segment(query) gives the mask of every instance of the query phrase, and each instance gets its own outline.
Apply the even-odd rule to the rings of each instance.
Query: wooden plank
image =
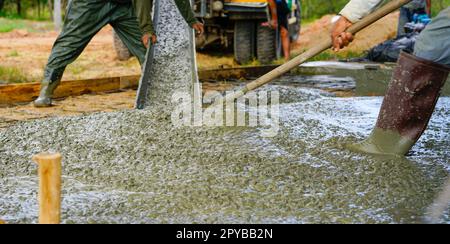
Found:
[[[120,89],[137,89],[140,77],[141,76],[137,75],[135,76],[128,76],[120,77]]]
[[[55,92],[55,98],[62,98],[70,96],[77,96],[85,94],[105,92],[111,92],[118,91],[122,89],[133,89],[137,87],[139,76],[126,76],[124,77],[118,77],[94,79],[69,81],[63,81],[58,87]],[[0,105],[23,103],[30,102],[37,98],[39,94],[40,87],[40,83],[25,83],[21,84],[14,84],[0,85]]]
[[[0,104],[10,104],[22,102],[27,102],[31,101],[36,97],[39,92],[39,87],[40,87],[38,83],[26,83],[24,84],[1,85],[0,86]]]
[[[140,76],[136,75],[132,76],[128,76],[106,78],[66,81],[62,81],[55,92],[54,99],[63,98],[71,96],[78,96],[86,94],[108,92],[115,92],[124,89],[137,89]],[[200,70],[199,73],[199,79],[202,81],[220,81],[232,79],[248,79],[258,77],[272,70],[278,66],[273,65],[268,66],[260,66],[233,68],[212,69]],[[0,105],[7,105],[30,102],[34,100],[38,97],[40,88],[40,83],[23,83],[19,84],[10,84],[0,85]]]

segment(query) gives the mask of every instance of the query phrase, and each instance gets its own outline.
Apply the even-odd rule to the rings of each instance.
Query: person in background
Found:
[[[284,0],[268,0],[270,10],[272,18],[271,19],[270,26],[276,30],[279,29],[282,44],[284,60],[288,61],[290,57],[290,38],[288,28],[288,19],[291,9],[290,5],[292,5],[292,1]]]
[[[397,37],[401,37],[401,36],[405,35],[405,30],[404,28],[406,24],[412,22],[415,14],[427,14],[431,19],[431,0],[413,0],[413,1],[406,5],[402,7],[401,6],[398,26]]]

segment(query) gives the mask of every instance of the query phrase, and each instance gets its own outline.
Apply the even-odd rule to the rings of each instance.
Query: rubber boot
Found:
[[[407,154],[423,133],[426,128],[434,110],[442,88],[449,74],[450,67],[429,61],[403,52],[400,56],[394,73],[383,102],[376,126],[369,138],[360,143],[354,144],[349,146],[351,150],[372,154],[391,155],[398,155],[403,156]]]
[[[44,76],[44,78],[41,84],[41,88],[39,97],[34,101],[34,106],[37,107],[50,107],[52,104],[52,100],[53,94],[55,90],[60,83],[65,68],[60,68],[58,69],[46,69]]]

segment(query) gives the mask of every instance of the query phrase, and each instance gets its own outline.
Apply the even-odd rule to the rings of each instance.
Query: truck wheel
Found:
[[[269,27],[261,26],[261,24],[258,24],[257,29],[257,57],[260,62],[264,64],[267,64],[277,59],[277,45],[276,34],[275,30],[274,30]]]
[[[132,55],[129,50],[122,41],[116,33],[117,32],[113,31],[113,41],[114,39],[113,45],[116,52],[117,58],[122,61],[125,61],[131,58],[132,56]]]
[[[248,20],[240,20],[235,22],[234,39],[234,52],[235,60],[240,64],[249,63],[255,56],[255,22]]]

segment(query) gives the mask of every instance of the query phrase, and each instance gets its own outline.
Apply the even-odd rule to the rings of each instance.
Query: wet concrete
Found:
[[[351,63],[345,62],[323,61],[319,61],[317,62],[310,62],[302,65],[291,72],[293,74],[302,76],[329,76],[333,78],[337,78],[346,79],[351,76],[355,83],[355,94],[359,96],[383,96],[391,79],[392,73],[395,67],[395,63],[378,64],[380,63]],[[445,96],[450,96],[450,75],[447,82],[443,88],[442,93]]]
[[[145,67],[143,72],[149,74],[150,79],[148,80],[149,86],[146,102],[146,107],[157,111],[161,108],[165,110],[170,110],[171,101],[171,97],[165,94],[171,94],[175,91],[184,92],[190,92],[194,81],[192,74],[195,57],[191,55],[193,45],[190,45],[190,33],[192,29],[188,26],[178,11],[173,0],[161,0],[154,3],[159,4],[157,16],[156,31],[158,38],[158,42],[155,47],[155,55],[151,68]]]
[[[372,63],[374,64],[356,63],[343,62],[331,61],[314,61],[312,62],[308,62],[301,65],[301,67],[321,68],[330,69],[334,69],[355,70],[359,70],[370,69],[372,66],[372,69],[378,69],[383,67],[385,65],[378,64]]]
[[[331,91],[351,91],[355,92],[357,84],[355,78],[348,76],[321,75],[288,75],[279,78],[272,83],[279,84],[283,84],[285,85],[296,86],[314,88],[326,90]]]
[[[64,155],[62,221],[66,223],[341,223],[421,223],[426,209],[433,201],[448,173],[450,124],[448,120],[450,113],[450,99],[446,97],[440,99],[428,130],[407,158],[382,158],[352,153],[345,148],[345,144],[367,137],[375,122],[382,99],[378,97],[363,97],[341,98],[312,86],[305,87],[275,83],[262,89],[280,92],[280,132],[273,138],[262,137],[262,127],[174,127],[170,120],[172,90],[180,87],[185,90],[190,86],[190,70],[176,65],[177,61],[187,66],[187,59],[178,60],[174,53],[181,49],[171,47],[188,47],[181,42],[176,42],[173,38],[165,59],[160,60],[160,70],[154,74],[158,82],[153,84],[151,109],[140,111],[127,111],[23,122],[0,131],[0,218],[12,223],[35,223],[37,219],[37,167],[31,160],[32,155],[44,151],[58,151]],[[255,113],[250,108],[247,113]]]
[[[261,128],[235,127],[208,128],[204,127],[175,129],[168,118],[146,111],[127,111],[115,113],[101,113],[83,117],[61,118],[22,123],[0,132],[0,217],[12,223],[28,223],[36,221],[37,206],[36,193],[37,186],[36,167],[30,159],[33,154],[43,151],[59,151],[64,155],[63,218],[64,223],[192,223],[308,223],[312,222],[365,223],[412,223],[421,222],[426,208],[433,200],[448,172],[450,125],[447,118],[450,114],[450,98],[441,98],[429,129],[407,158],[379,158],[351,153],[343,145],[368,135],[375,121],[382,98],[341,98],[313,89],[274,85],[269,88],[281,91],[281,131],[275,138],[263,138],[259,132]]]

